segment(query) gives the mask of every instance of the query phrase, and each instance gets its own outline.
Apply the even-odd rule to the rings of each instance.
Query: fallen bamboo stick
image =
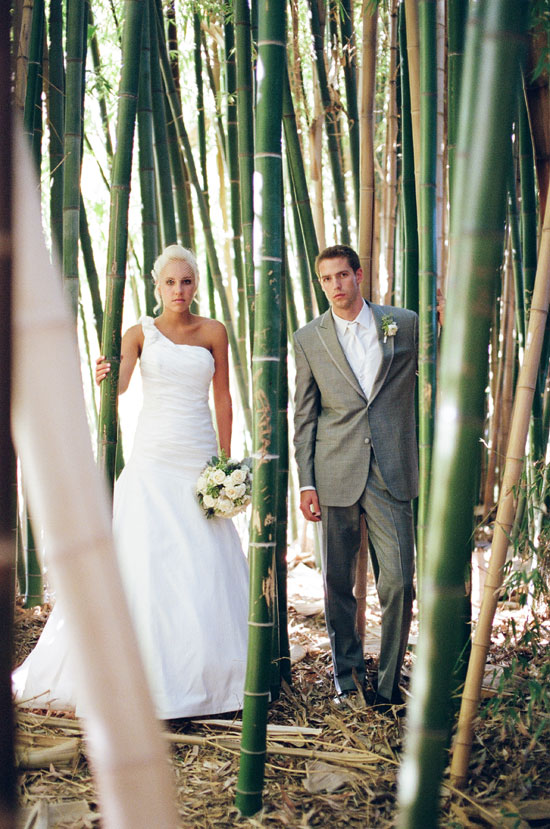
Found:
[[[315,759],[346,766],[359,768],[363,769],[381,762],[388,762],[398,766],[396,761],[369,751],[342,752],[332,751],[323,751],[283,746],[278,743],[267,741],[266,754],[277,754],[283,756],[289,756],[307,759]],[[219,748],[223,750],[238,752],[240,747],[240,741],[231,738],[205,737],[197,735],[190,735],[172,734],[166,733],[166,737],[169,742],[175,745]]]

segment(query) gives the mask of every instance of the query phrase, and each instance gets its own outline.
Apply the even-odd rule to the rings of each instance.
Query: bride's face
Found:
[[[172,260],[167,263],[161,273],[158,282],[158,288],[164,309],[169,309],[175,311],[181,311],[189,309],[197,288],[195,276],[192,268],[187,262],[179,260]]]

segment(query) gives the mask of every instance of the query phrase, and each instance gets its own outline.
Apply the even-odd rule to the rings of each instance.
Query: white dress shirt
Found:
[[[363,301],[363,307],[355,319],[351,321],[343,319],[332,312],[338,339],[351,368],[368,400],[371,394],[374,383],[382,362],[382,352],[378,338],[378,334],[372,312],[368,304]],[[355,338],[361,346],[358,348]]]

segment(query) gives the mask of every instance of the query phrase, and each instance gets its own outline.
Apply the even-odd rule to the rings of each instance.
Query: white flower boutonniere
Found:
[[[384,336],[383,342],[386,343],[388,337],[391,337],[395,336],[398,330],[398,326],[391,315],[384,315],[382,318],[381,323]]]

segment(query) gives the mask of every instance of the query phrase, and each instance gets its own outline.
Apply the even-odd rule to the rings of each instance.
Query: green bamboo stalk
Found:
[[[98,101],[105,139],[105,148],[108,158],[112,160],[113,156],[113,150],[110,132],[109,120],[105,96],[104,85],[102,78],[102,68],[97,33],[91,8],[88,8],[88,15],[89,24],[92,30],[90,41],[90,48],[94,70],[96,76],[98,96]]]
[[[154,135],[155,164],[157,172],[157,194],[158,198],[160,226],[161,230],[159,247],[163,249],[167,245],[178,241],[177,237],[175,211],[172,187],[172,176],[168,143],[167,128],[167,115],[160,63],[157,29],[157,9],[155,0],[149,0],[150,54],[151,81],[152,95]]]
[[[103,310],[99,284],[99,278],[95,263],[92,244],[84,201],[81,194],[80,200],[79,223],[79,233],[80,243],[84,265],[92,302],[92,308],[99,346],[101,346],[101,339],[103,324]]]
[[[202,180],[202,188],[208,205],[208,185],[206,139],[206,126],[203,83],[202,76],[202,62],[201,49],[202,39],[200,10],[198,6],[193,16],[194,30],[194,56],[195,82],[197,90],[197,113],[199,157]],[[210,316],[215,319],[216,313],[214,286],[209,266],[207,262],[206,281]]]
[[[310,274],[309,262],[307,256],[294,185],[290,169],[289,154],[287,150],[287,163],[289,170],[289,188],[291,192],[291,207],[293,219],[294,231],[296,246],[295,252],[297,261],[306,322],[310,321],[314,318],[313,303],[312,284]],[[285,273],[289,273],[287,262],[285,261]],[[293,297],[294,314],[296,313],[295,306]],[[292,331],[298,330],[296,326]],[[292,293],[291,289],[286,293]]]
[[[178,146],[177,132],[172,119],[167,118],[167,140],[172,178],[172,187],[176,211],[179,240],[186,247],[192,251],[195,247],[191,205],[187,190],[187,174],[184,162]],[[167,6],[167,27],[171,41],[167,40],[164,25],[158,28],[157,35],[162,34],[163,51],[166,50],[169,56],[169,65],[174,91],[179,101],[181,110],[181,92],[179,82],[179,71],[177,39],[177,34],[171,15],[175,13],[171,4]],[[163,21],[161,0],[156,0],[158,20]],[[170,105],[166,98],[166,91],[164,91],[165,99],[165,111],[167,115],[170,111]],[[198,310],[198,306],[195,299],[191,307],[195,314]],[[178,237],[172,241],[177,242]]]
[[[353,9],[350,0],[340,0],[339,8],[342,48],[344,63],[344,74],[346,94],[346,102],[352,173],[354,191],[356,222],[358,222],[359,204],[360,161],[359,144],[359,114],[357,100],[357,78],[355,37],[353,21]]]
[[[449,191],[452,199],[454,177],[456,144],[458,129],[459,97],[468,6],[463,0],[447,0],[447,35],[448,39],[447,54],[447,154],[449,174]]]
[[[277,511],[276,550],[275,555],[277,579],[278,639],[278,665],[280,678],[290,685],[291,677],[290,645],[288,630],[287,569],[288,502],[287,497],[289,482],[288,385],[288,345],[287,316],[284,309],[288,307],[287,297],[288,289],[288,270],[282,268],[280,287],[280,337],[279,350],[280,358],[278,378],[278,411],[277,422],[278,444],[277,485]]]
[[[475,459],[483,424],[484,399],[487,376],[486,359],[496,277],[501,262],[506,201],[506,167],[508,163],[510,138],[528,4],[514,0],[484,0],[474,5],[484,27],[479,40],[468,32],[463,79],[468,76],[473,88],[463,87],[461,96],[460,129],[456,162],[454,198],[460,206],[453,219],[448,305],[441,352],[441,405],[438,412],[423,587],[423,619],[418,646],[408,716],[409,729],[400,773],[398,826],[427,829],[437,826],[440,788],[449,733],[450,683],[462,629],[456,622],[463,601],[465,565],[469,554],[471,515],[477,480]],[[466,73],[467,62],[474,61],[477,72]]]
[[[66,89],[64,125],[65,155],[63,179],[63,272],[65,288],[75,320],[78,312],[79,283],[78,260],[79,219],[83,108],[83,71],[84,33],[86,20],[84,0],[67,0],[66,25]]]
[[[514,159],[513,158],[508,180],[509,208],[511,221],[512,243],[515,260],[517,257],[518,267],[514,269],[516,337],[519,348],[523,348],[525,340],[525,321],[523,247],[521,235],[522,227],[521,211],[518,216],[518,202]],[[519,137],[521,114],[517,120],[516,137],[516,146],[522,141]],[[519,186],[520,198],[522,189],[521,176],[521,161],[519,161],[519,173],[520,177]],[[519,109],[521,109],[521,96],[519,96]],[[518,156],[522,153],[519,147]]]
[[[414,156],[411,111],[405,17],[405,7],[402,2],[399,7],[399,32],[401,91],[401,127],[402,149],[401,200],[401,208],[403,235],[402,263],[403,277],[403,306],[418,313],[418,232]]]
[[[417,533],[417,557],[420,588],[425,552],[425,534],[428,518],[427,512],[429,495],[435,408],[437,323],[436,315],[437,255],[436,198],[437,129],[436,0],[419,0],[420,47],[420,101],[421,123],[419,244],[419,357],[418,361],[419,413],[419,491]]]
[[[520,206],[521,242],[523,266],[524,296],[522,303],[524,310],[523,332],[527,329],[529,312],[533,290],[537,263],[537,211],[533,145],[525,101],[523,94],[518,100],[518,134],[521,199]]]
[[[179,100],[175,94],[173,83],[169,70],[168,59],[164,45],[159,43],[160,62],[173,122],[176,126],[179,141],[183,149],[191,181],[195,190],[202,222],[206,251],[214,282],[221,303],[223,321],[227,329],[232,354],[235,373],[243,407],[243,411],[247,428],[251,431],[252,423],[247,384],[244,368],[240,361],[240,354],[238,346],[232,317],[223,283],[214,241],[208,207],[201,188],[189,139],[184,123]],[[157,18],[157,28],[160,23]]]
[[[320,312],[326,311],[328,304],[315,273],[315,258],[319,252],[319,248],[308,190],[304,164],[297,128],[296,119],[289,82],[288,69],[285,64],[283,92],[283,121],[285,141],[288,162],[295,198],[299,213],[303,239],[306,250],[310,277],[310,283],[314,289],[318,307]]]
[[[324,112],[328,149],[334,189],[336,206],[340,224],[338,235],[340,240],[344,244],[349,244],[349,228],[345,186],[342,165],[342,155],[339,138],[337,113],[330,94],[325,63],[324,40],[319,11],[318,0],[309,0],[311,12],[311,27],[316,58],[315,65]]]
[[[145,289],[146,314],[153,317],[156,304],[153,281],[151,277],[153,265],[159,253],[159,227],[155,186],[154,150],[153,135],[154,129],[151,84],[151,63],[150,10],[149,3],[145,3],[144,9],[142,47],[137,109],[139,160],[140,191],[142,206],[143,270]]]
[[[246,342],[247,324],[247,303],[245,277],[243,263],[240,188],[238,149],[238,131],[236,93],[237,87],[234,26],[232,22],[226,18],[224,25],[225,57],[227,107],[227,143],[226,154],[230,183],[230,208],[231,218],[234,272],[237,284],[237,339],[241,354],[241,361],[243,365],[247,365],[247,346]]]
[[[36,169],[39,174],[41,163],[41,153],[40,148],[42,132],[42,113],[41,109],[43,48],[44,34],[44,0],[34,0],[32,14],[32,22],[30,35],[27,71],[27,78],[23,124],[23,129],[29,140]]]
[[[136,116],[144,0],[125,0],[125,20],[122,44],[122,71],[119,92],[116,138],[116,149],[112,173],[105,309],[102,339],[102,353],[111,364],[111,371],[101,386],[98,451],[98,460],[110,486],[114,484],[116,470],[118,381],[120,365],[121,332],[128,239],[128,216],[134,133]]]
[[[253,185],[254,153],[253,118],[253,95],[251,30],[248,0],[233,0],[234,13],[236,57],[237,67],[236,92],[237,108],[238,147],[242,233],[245,263],[245,277],[250,337],[250,351],[253,352],[254,308],[255,291],[254,282],[253,237]]]
[[[48,103],[49,139],[50,176],[51,180],[50,191],[50,226],[53,243],[59,262],[62,258],[63,242],[63,170],[64,148],[64,99],[65,77],[63,60],[62,31],[63,24],[62,13],[62,0],[51,0],[49,14],[49,79],[47,99]]]
[[[11,4],[4,3],[0,5],[0,112],[4,113],[0,134],[0,192],[4,195],[0,201],[0,237],[3,241],[0,251],[0,352],[2,356],[0,363],[0,490],[0,746],[0,811],[7,827],[16,825],[17,797],[17,780],[14,756],[14,719],[12,702],[11,677],[13,646],[13,628],[15,547],[14,520],[16,513],[14,494],[16,474],[14,454],[11,437],[12,337],[12,288],[13,252],[12,219],[12,112],[11,87],[12,79],[10,45]]]
[[[43,604],[43,581],[41,568],[36,545],[33,527],[27,503],[25,503],[25,539],[24,552],[26,568],[26,588],[23,607],[30,608]]]
[[[276,510],[279,444],[278,427],[280,359],[281,291],[284,240],[282,230],[282,159],[281,155],[282,93],[285,53],[285,4],[273,6],[266,0],[259,0],[258,91],[256,131],[255,175],[262,184],[262,196],[257,214],[257,294],[255,324],[255,349],[253,359],[253,395],[255,406],[254,450],[255,464],[249,556],[251,574],[248,657],[244,696],[240,767],[237,785],[236,804],[243,815],[250,815],[261,809],[265,759],[267,714],[276,574],[275,554],[277,534]]]

